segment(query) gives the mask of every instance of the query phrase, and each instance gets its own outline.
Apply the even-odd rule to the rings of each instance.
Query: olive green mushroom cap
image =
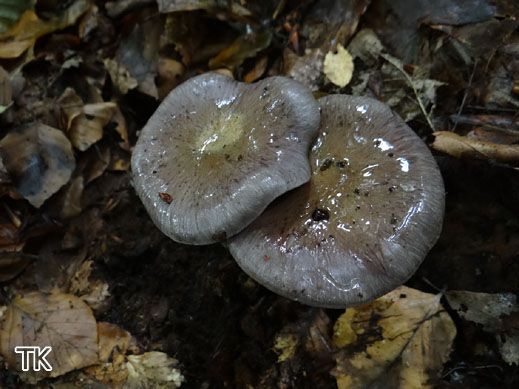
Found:
[[[232,236],[247,226],[278,196],[308,181],[311,173],[308,158],[309,146],[317,134],[319,123],[319,105],[309,90],[295,81],[282,77],[271,77],[254,84],[244,84],[217,73],[207,73],[188,80],[173,90],[165,99],[142,130],[132,156],[132,168],[135,189],[156,225],[168,236],[178,242],[192,244],[209,244]]]
[[[437,164],[427,147],[411,129],[384,104],[369,98],[340,95],[331,95],[321,99],[321,126],[320,133],[310,153],[312,176],[310,182],[279,198],[257,219],[243,231],[229,240],[229,250],[243,270],[260,283],[278,294],[314,306],[341,308],[369,301],[386,293],[405,282],[414,272],[437,240],[441,231],[444,209],[444,186]]]

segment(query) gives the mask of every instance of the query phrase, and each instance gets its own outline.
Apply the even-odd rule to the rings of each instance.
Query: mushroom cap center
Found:
[[[245,132],[245,122],[242,115],[235,112],[222,112],[221,116],[211,121],[202,132],[197,135],[194,152],[198,154],[196,159],[200,159],[203,155],[210,154],[224,154],[232,152],[233,146],[243,142],[243,136]]]

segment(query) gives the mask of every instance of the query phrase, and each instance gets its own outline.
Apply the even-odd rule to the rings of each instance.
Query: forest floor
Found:
[[[516,0],[395,0],[257,0],[67,0],[0,0],[0,283],[0,352],[4,363],[0,373],[0,387],[117,387],[138,388],[205,387],[281,388],[354,387],[473,387],[518,388],[519,376],[519,184],[519,6]],[[173,242],[156,229],[131,186],[130,157],[139,132],[164,97],[182,81],[212,69],[249,83],[271,75],[287,75],[307,85],[318,96],[337,93],[371,96],[390,105],[430,147],[440,166],[447,192],[444,228],[438,242],[406,286],[365,306],[339,310],[313,308],[282,298],[262,287],[242,272],[223,245],[187,246]],[[21,372],[16,344],[43,346],[51,342],[53,371]]]

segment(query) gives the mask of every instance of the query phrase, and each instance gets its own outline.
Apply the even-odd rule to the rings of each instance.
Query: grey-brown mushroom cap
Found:
[[[444,209],[444,186],[438,167],[428,148],[414,132],[384,104],[370,98],[341,95],[332,95],[320,99],[321,109],[321,126],[320,133],[310,153],[312,176],[310,182],[286,194],[269,206],[265,212],[242,232],[229,240],[229,249],[241,268],[254,279],[276,293],[309,305],[334,308],[342,308],[366,302],[385,294],[406,281],[415,271],[437,240],[441,231]]]
[[[317,134],[320,120],[319,105],[309,90],[295,81],[282,77],[271,77],[254,84],[244,84],[217,73],[207,73],[188,80],[176,88],[167,96],[142,130],[132,156],[132,168],[135,189],[156,225],[168,236],[178,242],[192,244],[207,244],[223,240],[239,232],[263,212],[269,203],[282,194],[310,180],[308,151]]]

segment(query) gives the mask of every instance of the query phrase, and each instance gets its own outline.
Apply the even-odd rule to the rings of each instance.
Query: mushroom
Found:
[[[303,85],[285,77],[269,77],[255,84],[244,84],[217,73],[207,73],[188,80],[173,90],[165,99],[142,130],[132,157],[132,166],[135,188],[155,224],[168,236],[177,242],[193,244],[207,244],[224,240],[239,232],[260,215],[270,202],[282,194],[309,181],[311,173],[308,158],[309,148],[318,131],[320,117],[318,103]]]
[[[334,308],[342,308],[372,300],[402,284],[412,275],[436,241],[441,231],[444,209],[444,186],[438,167],[428,148],[412,130],[384,104],[370,98],[341,95],[332,95],[320,99],[321,109],[321,124],[320,133],[310,152],[312,175],[310,182],[286,194],[269,206],[265,212],[242,232],[229,240],[229,249],[241,268],[254,279],[276,293],[309,305]]]

